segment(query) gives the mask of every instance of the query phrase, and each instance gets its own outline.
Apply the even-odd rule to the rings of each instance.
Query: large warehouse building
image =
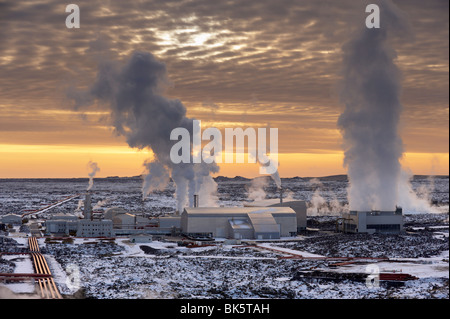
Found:
[[[250,202],[245,202],[243,207],[289,207],[293,209],[296,213],[297,225],[297,231],[305,230],[307,225],[307,206],[305,201],[294,200],[282,201],[281,203],[279,199],[267,199],[258,201]]]
[[[295,211],[289,207],[186,207],[181,216],[181,228],[183,233],[190,236],[208,235],[213,237],[241,239],[278,239],[282,237],[295,236],[297,232],[297,220]]]

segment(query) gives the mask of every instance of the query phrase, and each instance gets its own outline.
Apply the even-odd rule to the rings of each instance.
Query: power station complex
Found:
[[[196,207],[186,207],[181,214],[176,214],[154,218],[148,218],[129,213],[118,207],[109,208],[101,215],[91,211],[91,194],[87,194],[84,205],[83,220],[72,214],[56,214],[45,222],[47,234],[74,235],[81,237],[109,237],[119,235],[145,234],[162,235],[177,233],[181,233],[191,237],[212,238],[255,239],[278,239],[282,237],[296,236],[297,232],[306,228],[306,203],[302,201],[296,201],[281,203],[271,200],[250,203],[243,207]]]
[[[45,233],[49,235],[88,237],[134,236],[133,240],[140,241],[143,237],[138,236],[165,235],[184,235],[192,238],[211,239],[215,238],[234,239],[277,239],[296,236],[299,232],[306,229],[307,223],[307,205],[305,201],[283,201],[281,195],[279,199],[271,199],[244,203],[243,207],[198,207],[198,194],[194,198],[194,207],[185,207],[181,213],[168,214],[160,217],[148,217],[137,214],[132,214],[119,207],[112,207],[103,212],[92,211],[91,202],[91,194],[87,192],[84,204],[83,219],[73,214],[55,214],[45,221]],[[403,229],[403,215],[401,207],[393,211],[350,211],[337,218],[337,231],[349,233],[400,233]],[[4,215],[2,223],[17,223],[20,219],[20,215]]]

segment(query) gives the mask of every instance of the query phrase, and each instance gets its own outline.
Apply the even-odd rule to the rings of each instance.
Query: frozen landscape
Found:
[[[404,211],[404,233],[400,235],[343,234],[334,232],[339,211],[346,210],[347,176],[333,176],[322,178],[296,178],[282,179],[285,196],[309,202],[307,229],[296,237],[270,241],[247,241],[239,245],[231,245],[218,238],[211,246],[189,248],[179,245],[180,238],[156,238],[150,243],[134,244],[126,237],[109,240],[105,239],[73,238],[69,240],[38,238],[39,245],[48,262],[58,288],[64,298],[279,298],[298,299],[351,298],[449,298],[449,244],[448,234],[449,212],[449,176],[416,176],[412,182],[414,191],[433,205],[434,212]],[[175,211],[174,187],[152,193],[142,202],[142,179],[136,178],[95,178],[92,199],[97,211],[118,205],[130,212],[158,216]],[[88,179],[2,179],[0,183],[0,214],[21,213],[47,205],[71,195],[85,192]],[[239,177],[229,178],[218,177],[218,205],[240,206],[251,197],[251,180]],[[370,266],[375,264],[380,273],[388,272],[409,274],[416,279],[395,285],[381,281],[378,288],[356,278],[354,274],[371,275]],[[29,255],[1,255],[0,260],[0,273],[31,273],[33,269]],[[1,245],[1,252],[26,252],[28,248],[26,235],[29,230],[23,226],[11,232]],[[0,293],[17,297],[38,298],[33,283],[0,284]],[[360,257],[381,258],[375,261],[361,260],[347,265],[335,266],[336,261],[320,259],[294,259],[296,255],[315,257]],[[45,214],[73,213],[79,204],[77,198],[51,210]],[[269,179],[262,189],[267,198],[277,198],[276,185]],[[323,276],[309,277],[303,275],[312,271]]]

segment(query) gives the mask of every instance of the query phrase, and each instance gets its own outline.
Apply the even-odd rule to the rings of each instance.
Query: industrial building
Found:
[[[118,207],[113,207],[106,210],[104,214],[104,220],[112,220],[113,227],[115,235],[129,235],[150,234],[159,235],[170,234],[170,229],[161,229],[158,225],[158,219],[152,219],[134,214],[129,213],[122,208]]]
[[[305,230],[307,225],[307,206],[305,201],[297,201],[299,200],[291,201],[283,201],[279,199],[268,199],[264,200],[244,203],[244,207],[289,207],[293,209],[296,213],[297,225],[297,231]]]
[[[92,221],[83,219],[78,221],[77,234],[76,232],[77,237],[110,237],[114,236],[113,228],[113,224],[111,220],[96,220]]]
[[[49,233],[63,235],[68,235],[77,231],[78,227],[78,217],[72,214],[67,214],[59,213],[52,216],[51,219],[45,221],[46,233]]]
[[[243,239],[278,239],[282,237],[295,236],[297,232],[297,219],[295,211],[289,207],[186,207],[181,216],[181,228],[183,233],[189,236],[208,236],[224,238]]]
[[[113,223],[113,227],[116,229],[141,229],[145,227],[149,224],[149,219],[144,217],[133,214],[127,213],[123,213],[125,214],[119,214],[115,215],[112,219]]]
[[[112,220],[100,220],[98,219],[94,220],[92,212],[91,201],[91,194],[86,194],[83,213],[84,219],[80,219],[76,216],[72,214],[54,214],[51,219],[45,221],[46,230],[46,234],[69,235],[72,233],[79,237],[110,237],[115,235],[113,229],[113,224]]]
[[[119,207],[111,207],[106,210],[104,214],[104,219],[114,220],[113,219],[114,217],[121,214],[125,214],[128,212],[124,209]]]
[[[57,219],[52,219],[50,220],[46,220],[45,224],[46,228],[46,233],[56,234],[61,235],[68,235],[72,232],[76,232],[78,228],[78,220],[73,221],[69,220]]]
[[[344,213],[339,220],[338,227],[340,231],[352,233],[367,233],[371,234],[376,233],[382,233],[397,234],[403,231],[403,219],[402,208],[397,207],[395,211],[351,211],[348,213]]]
[[[13,214],[6,214],[8,215],[1,216],[0,219],[1,223],[9,225],[21,225],[22,223],[22,217],[21,215]]]
[[[104,215],[104,219],[113,220],[113,227],[116,229],[134,229],[143,228],[148,226],[149,222],[148,218],[129,213],[125,210],[121,208],[117,207],[114,207],[107,209]]]

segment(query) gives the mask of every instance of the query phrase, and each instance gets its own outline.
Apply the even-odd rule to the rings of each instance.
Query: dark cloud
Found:
[[[69,29],[65,28],[65,4],[55,0],[31,1],[3,1],[0,6],[0,100],[3,105],[17,105],[18,111],[33,117],[33,109],[53,109],[61,106],[67,86],[89,86],[95,76],[97,63],[105,56],[110,60],[119,60],[137,50],[151,53],[165,63],[171,84],[167,94],[184,102],[188,111],[207,121],[210,111],[190,110],[189,105],[200,104],[209,99],[218,104],[241,104],[243,109],[232,114],[222,114],[223,107],[216,112],[216,119],[224,117],[238,121],[252,96],[257,95],[268,116],[257,120],[274,123],[274,118],[286,120],[294,127],[314,126],[335,131],[337,118],[342,109],[337,97],[336,84],[341,66],[341,47],[364,22],[366,1],[352,1],[237,0],[223,1],[198,0],[170,1],[165,0],[143,1],[76,1],[81,10],[81,29]],[[412,32],[411,36],[392,40],[398,55],[397,63],[402,73],[402,96],[404,129],[418,127],[431,128],[442,125],[442,137],[437,141],[448,140],[448,1],[432,0],[425,2],[417,0],[394,1],[408,18]],[[407,144],[407,150],[426,149],[424,141],[429,131],[425,130],[420,142]],[[313,118],[301,115],[306,106],[319,110]],[[306,142],[293,149],[292,142],[283,151],[302,152]],[[429,150],[448,150],[447,146],[429,143]],[[23,117],[17,117],[16,128],[28,126],[28,121],[22,121]],[[291,105],[297,112],[287,109],[276,109],[281,105]],[[304,133],[298,128],[288,134],[297,133],[300,139]],[[320,116],[334,119],[323,122]],[[317,141],[310,130],[309,139]],[[430,133],[429,138],[435,138],[435,133]]]

